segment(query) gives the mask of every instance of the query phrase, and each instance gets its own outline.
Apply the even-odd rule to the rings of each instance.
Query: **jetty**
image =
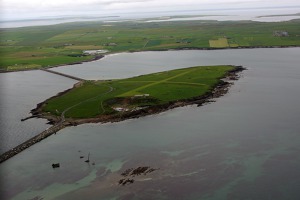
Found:
[[[65,77],[79,81],[82,81],[85,80],[78,77],[73,76],[59,72],[53,71],[54,70],[44,69],[40,69],[40,70],[51,73]]]

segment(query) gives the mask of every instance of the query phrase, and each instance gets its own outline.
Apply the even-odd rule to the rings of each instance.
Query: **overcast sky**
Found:
[[[83,14],[87,15],[91,14],[96,15],[116,15],[129,12],[142,12],[165,11],[188,10],[201,10],[210,9],[233,8],[269,7],[296,6],[300,6],[300,0],[0,0],[1,8],[1,19],[28,18],[36,18],[46,16],[71,15],[81,15]]]

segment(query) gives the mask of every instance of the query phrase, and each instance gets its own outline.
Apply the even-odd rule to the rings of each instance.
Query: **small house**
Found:
[[[289,35],[290,34],[286,31],[274,31],[273,34],[273,36],[280,37],[288,37]]]

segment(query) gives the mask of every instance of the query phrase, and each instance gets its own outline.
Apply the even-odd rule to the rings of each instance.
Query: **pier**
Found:
[[[77,77],[62,73],[47,69],[40,69],[40,70],[51,73],[65,77],[79,81],[82,81],[85,80]]]

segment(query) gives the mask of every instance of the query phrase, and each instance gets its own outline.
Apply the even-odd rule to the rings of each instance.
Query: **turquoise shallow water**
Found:
[[[231,199],[286,199],[297,200],[300,196],[300,162],[299,158],[300,148],[299,103],[300,87],[299,47],[289,49],[268,49],[216,51],[152,52],[119,55],[128,62],[123,65],[138,62],[134,59],[143,59],[147,65],[147,56],[150,61],[161,59],[167,68],[176,62],[177,57],[188,55],[187,61],[192,57],[204,64],[220,62],[227,64],[231,62],[243,64],[248,68],[239,80],[234,83],[229,93],[214,102],[201,107],[193,106],[183,107],[159,114],[112,124],[89,124],[66,128],[0,165],[2,186],[0,190],[3,199],[31,199],[35,198],[54,199],[186,199],[214,200]],[[149,166],[159,169],[150,174],[134,177],[135,181],[132,185],[119,186],[118,182],[124,170],[139,166]],[[91,157],[90,164],[85,163],[79,156],[86,156],[90,151]],[[52,169],[51,164],[59,161],[61,168]],[[121,58],[113,56],[104,62],[115,61]],[[224,60],[211,59],[217,57]],[[173,56],[169,63],[166,61]],[[99,62],[99,69],[103,65]]]

